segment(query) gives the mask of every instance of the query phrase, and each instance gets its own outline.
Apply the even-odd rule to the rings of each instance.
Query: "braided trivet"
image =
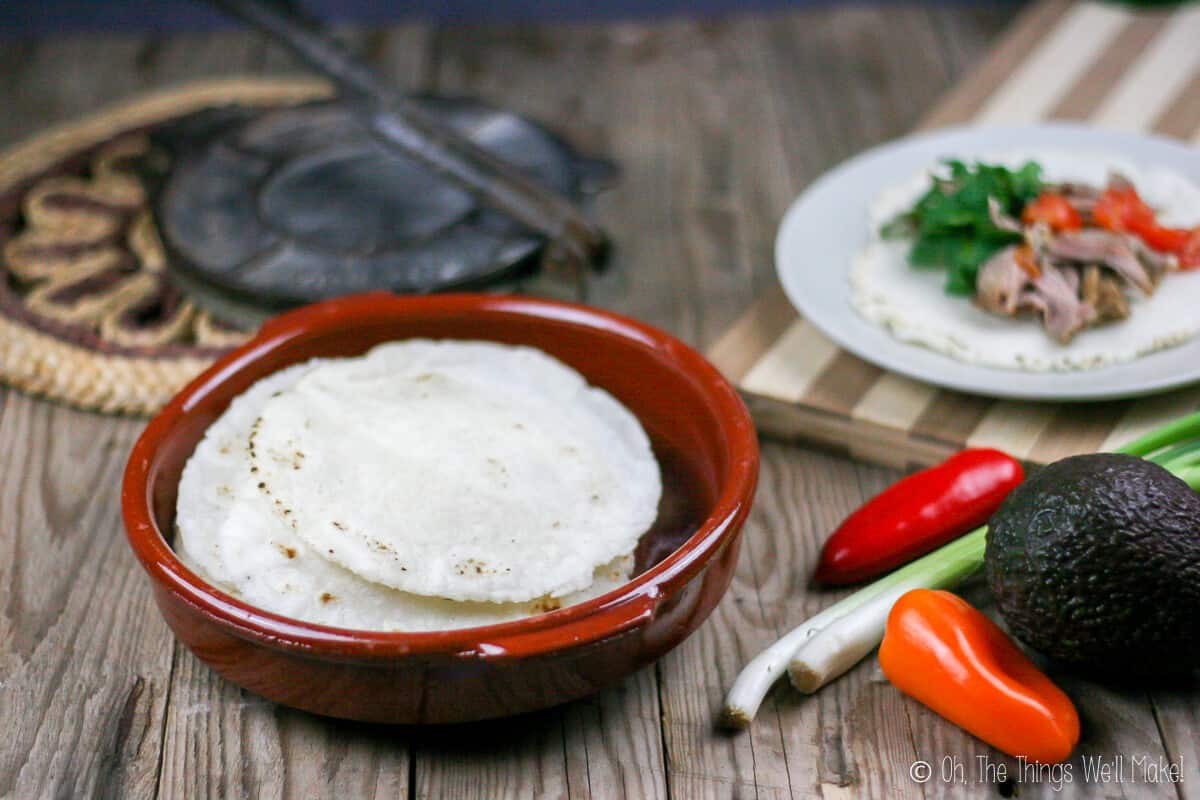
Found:
[[[176,118],[206,108],[232,105],[281,106],[329,96],[328,84],[310,80],[242,79],[201,82],[139,97],[80,120],[54,127],[0,154],[0,382],[90,411],[150,415],[219,355],[247,338],[250,333],[226,328],[180,296],[163,275],[168,266],[138,179],[122,167],[127,159],[148,155],[147,131]]]

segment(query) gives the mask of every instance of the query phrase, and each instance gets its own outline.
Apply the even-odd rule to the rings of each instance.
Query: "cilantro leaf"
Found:
[[[946,269],[945,289],[949,294],[969,295],[974,293],[976,275],[981,264],[1001,249],[1021,239],[1019,235],[996,227],[989,214],[989,198],[994,198],[1008,214],[1018,217],[1026,203],[1035,198],[1042,190],[1041,167],[1034,162],[1028,162],[1015,170],[983,163],[967,164],[958,160],[946,160],[947,175],[936,177],[930,189],[916,201],[912,209],[886,224],[880,232],[886,238],[913,237],[908,259],[914,267]]]

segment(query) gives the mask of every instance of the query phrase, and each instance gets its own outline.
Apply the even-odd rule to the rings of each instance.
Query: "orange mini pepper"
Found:
[[[884,673],[896,687],[980,739],[1008,754],[1046,763],[1060,762],[1069,757],[1079,738],[1080,726],[1077,711],[1068,696],[1048,679],[994,622],[962,599],[946,591],[919,589],[904,594],[891,609],[878,656]]]

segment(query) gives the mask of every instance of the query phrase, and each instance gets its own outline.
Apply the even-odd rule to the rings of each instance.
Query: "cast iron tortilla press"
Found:
[[[217,5],[265,30],[335,82],[338,99],[267,111],[239,108],[214,109],[186,117],[153,133],[154,141],[170,153],[173,167],[154,192],[154,210],[176,279],[198,302],[227,319],[260,318],[292,306],[375,289],[411,294],[487,286],[544,268],[580,285],[588,268],[600,266],[607,251],[607,236],[584,216],[577,205],[610,183],[616,173],[612,163],[580,156],[556,135],[531,120],[472,98],[399,95],[293,7],[263,0],[218,0]]]

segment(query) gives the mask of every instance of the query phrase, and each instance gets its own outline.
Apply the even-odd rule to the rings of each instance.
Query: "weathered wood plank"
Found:
[[[137,57],[137,73],[144,86],[161,88],[201,78],[225,77],[261,72],[267,46],[259,35],[245,30],[223,30],[209,33],[180,33],[169,36],[151,38],[144,43]]]
[[[176,662],[164,730],[162,769],[158,787],[160,798],[248,797],[280,800],[318,798],[394,798],[408,796],[409,752],[403,733],[384,726],[361,725],[318,717],[276,705],[226,682],[177,643]]]
[[[1195,690],[1185,687],[1157,689],[1150,694],[1169,763],[1180,765],[1182,783],[1179,793],[1181,797],[1200,797],[1200,705],[1195,698]]]
[[[784,753],[799,796],[913,796],[907,771],[915,755],[914,739],[904,723],[903,698],[882,683],[870,660],[813,697],[804,697],[786,685],[775,690],[775,707],[784,743]],[[830,455],[807,454],[804,459],[793,459],[787,451],[776,455],[770,450],[769,462],[776,465],[771,482],[770,501],[760,496],[760,504],[773,521],[767,528],[774,541],[761,557],[768,584],[778,587],[763,598],[769,624],[782,633],[845,593],[811,591],[808,580],[825,537],[846,514],[896,478],[894,471],[854,464],[848,459]]]
[[[564,748],[564,715],[562,709],[552,709],[516,718],[423,732],[414,744],[413,756],[415,761],[413,796],[422,800],[446,797],[486,800],[493,798],[564,798],[569,796],[568,784],[582,782],[586,786],[586,774],[568,778],[569,760]]]
[[[5,113],[0,116],[0,142],[7,144],[28,136],[46,125],[101,108],[112,100],[136,90],[141,84],[136,65],[146,41],[143,37],[122,35],[96,35],[56,37],[13,47],[13,51],[19,58],[10,70],[4,70]]]
[[[9,98],[18,97],[21,90],[25,69],[30,63],[37,48],[37,43],[29,41],[12,41],[0,46],[0,97]],[[27,131],[29,126],[38,124],[28,119],[13,119],[18,115],[7,114],[0,116],[0,144],[6,144],[17,140]]]
[[[567,765],[568,793],[571,798],[646,798],[650,800],[667,797],[660,731],[660,718],[655,669],[644,669],[613,689],[569,705],[562,710],[564,725],[564,752]]]
[[[149,797],[154,796],[172,660],[172,638],[152,607],[148,587],[125,544],[118,509],[119,482],[126,455],[141,425],[137,421],[108,419],[6,393],[0,425],[0,474],[5,475],[0,503],[0,539],[6,552],[0,562],[0,592],[6,611],[0,619],[0,725],[8,733],[0,759],[0,797],[77,796]],[[112,97],[138,89],[137,59],[144,42],[140,36],[65,37],[4,48],[3,90],[6,110],[0,118],[0,143],[8,144],[44,126],[102,106]]]
[[[793,693],[781,688],[769,698],[755,724],[745,734],[716,733],[713,724],[724,694],[743,664],[780,634],[776,621],[784,608],[805,596],[806,566],[815,556],[815,538],[802,532],[815,526],[812,517],[854,501],[854,467],[819,455],[797,458],[793,449],[771,443],[764,446],[758,498],[744,534],[742,555],[730,591],[707,624],[662,662],[664,721],[672,793],[677,797],[809,796],[815,793],[825,771],[821,727],[816,704],[804,703]],[[837,495],[849,486],[850,491],[832,505],[817,498],[828,489]],[[807,480],[811,471],[831,470],[829,483]],[[849,478],[849,484],[834,483],[837,477]]]
[[[5,732],[0,754],[0,796],[14,798],[107,796],[136,798],[154,796],[172,654],[171,636],[152,608],[148,587],[125,543],[117,508],[120,478],[127,452],[141,426],[136,421],[107,419],[7,393],[0,419],[0,600],[0,729]]]

